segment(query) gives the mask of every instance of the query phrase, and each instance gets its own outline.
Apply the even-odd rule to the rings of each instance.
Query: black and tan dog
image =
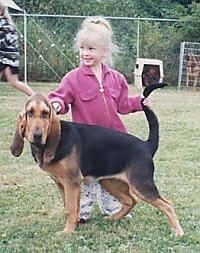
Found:
[[[30,144],[33,157],[42,169],[48,172],[54,180],[58,186],[62,195],[66,211],[67,219],[64,232],[69,233],[75,230],[79,221],[79,212],[80,188],[83,178],[91,177],[98,178],[103,187],[119,200],[122,204],[121,210],[109,218],[114,220],[119,219],[126,215],[133,207],[136,203],[136,196],[158,208],[167,216],[171,227],[177,236],[182,236],[184,233],[180,225],[173,207],[169,201],[161,197],[155,184],[153,177],[154,171],[153,156],[158,147],[159,135],[159,128],[157,118],[151,109],[143,105],[144,111],[149,124],[149,137],[146,142],[132,135],[93,125],[75,123],[59,120],[48,101],[45,97],[40,94],[34,94],[27,102],[24,109],[24,112],[20,114],[17,123],[17,127],[11,147],[11,151],[14,156],[20,156],[23,150],[24,142],[24,136]],[[144,91],[144,97],[147,97],[154,89],[162,87],[162,84],[148,86]]]

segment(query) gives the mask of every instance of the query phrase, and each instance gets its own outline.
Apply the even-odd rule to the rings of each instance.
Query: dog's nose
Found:
[[[38,142],[36,143],[41,142],[42,136],[42,134],[40,130],[36,130],[38,131],[35,131],[33,135],[34,141],[34,142]]]

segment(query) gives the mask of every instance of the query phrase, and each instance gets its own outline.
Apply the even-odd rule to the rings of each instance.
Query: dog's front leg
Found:
[[[66,223],[65,227],[63,231],[65,233],[69,233],[73,232],[76,228],[78,224],[79,218],[80,197],[80,184],[77,182],[72,182],[68,180],[67,180],[64,185],[64,199],[66,214]]]

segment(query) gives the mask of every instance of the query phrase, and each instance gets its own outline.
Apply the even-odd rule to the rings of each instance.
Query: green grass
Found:
[[[105,222],[97,207],[95,210],[89,223],[79,228],[71,235],[67,236],[56,232],[63,229],[65,221],[63,207],[58,190],[47,174],[40,170],[34,162],[30,154],[29,146],[26,144],[23,154],[20,158],[15,158],[10,154],[9,147],[11,143],[17,115],[22,109],[27,97],[4,84],[0,84],[0,143],[1,147],[0,162],[0,253],[42,253],[46,252],[59,253],[91,253],[95,252],[108,253],[195,253],[200,252],[200,204],[199,195],[200,189],[199,185],[200,179],[200,95],[199,91],[171,89],[167,88],[155,92],[151,97],[154,109],[159,118],[160,124],[160,146],[155,158],[155,179],[162,195],[173,201],[185,234],[182,238],[176,238],[171,232],[166,219],[158,210],[140,201],[132,211],[133,219],[127,218],[120,221],[110,222]],[[145,139],[147,135],[147,127],[143,112],[122,116],[130,132]],[[33,84],[34,88],[46,94],[55,87],[55,84]]]

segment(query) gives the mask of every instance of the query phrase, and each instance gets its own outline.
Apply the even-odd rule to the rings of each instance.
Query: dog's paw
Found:
[[[175,232],[175,236],[178,237],[180,237],[184,235],[184,232],[182,228],[181,227],[177,229],[173,232]]]
[[[63,233],[68,234],[73,233],[75,230],[77,226],[77,224],[71,223],[69,224],[67,224],[64,229],[63,232]]]
[[[56,231],[55,234],[56,236],[60,236],[65,235],[64,231],[62,230],[60,231]]]
[[[58,231],[54,234],[56,234],[56,236],[68,235],[72,234],[75,230],[67,229],[63,229],[65,230]]]

